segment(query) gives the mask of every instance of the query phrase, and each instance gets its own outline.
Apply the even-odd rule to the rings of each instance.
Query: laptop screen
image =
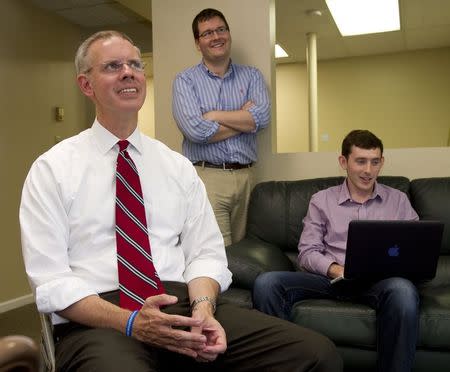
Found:
[[[430,279],[435,276],[441,243],[444,224],[437,221],[400,221],[360,220],[350,221],[348,233],[344,275],[345,279],[374,279],[398,276],[414,280]]]

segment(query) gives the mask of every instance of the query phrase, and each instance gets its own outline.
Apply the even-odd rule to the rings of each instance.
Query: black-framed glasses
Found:
[[[215,33],[219,36],[221,36],[225,34],[229,31],[228,27],[224,26],[222,26],[212,30],[207,30],[200,34],[199,37],[201,38],[208,39],[213,37],[214,33]]]
[[[112,74],[122,71],[125,64],[134,71],[139,73],[144,72],[145,67],[145,63],[140,60],[136,60],[120,61],[114,60],[103,63],[99,64],[101,72]],[[91,67],[84,72],[87,73],[91,71],[93,67]]]

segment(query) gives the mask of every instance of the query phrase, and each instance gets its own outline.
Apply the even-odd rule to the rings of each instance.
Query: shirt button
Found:
[[[42,298],[38,301],[40,305],[46,305],[48,302],[49,301],[45,298]]]

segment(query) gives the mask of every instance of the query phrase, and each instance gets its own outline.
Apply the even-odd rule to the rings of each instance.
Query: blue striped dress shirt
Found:
[[[224,163],[236,163],[247,164],[257,160],[256,145],[256,133],[269,125],[271,112],[268,91],[261,73],[257,68],[232,63],[223,78],[211,73],[203,62],[178,74],[173,82],[173,115],[177,124],[183,135],[183,154],[193,162],[205,161],[217,164]],[[248,133],[241,133],[233,137],[214,143],[208,143],[209,139],[219,130],[219,123],[203,119],[202,115],[207,112],[215,110],[226,111],[239,110],[248,101],[252,101],[255,105],[248,110],[251,114],[255,123],[255,131]]]

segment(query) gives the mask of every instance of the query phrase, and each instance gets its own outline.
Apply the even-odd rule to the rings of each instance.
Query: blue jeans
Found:
[[[327,298],[351,301],[366,304],[376,310],[377,322],[377,346],[378,356],[377,369],[381,372],[410,372],[413,365],[419,326],[419,296],[415,285],[407,279],[396,277],[386,279],[370,283],[360,283],[344,281],[331,285],[328,277],[306,272],[267,272],[258,276],[253,289],[253,299],[255,308],[265,313],[289,320],[292,308],[296,302],[307,299],[320,298]]]

